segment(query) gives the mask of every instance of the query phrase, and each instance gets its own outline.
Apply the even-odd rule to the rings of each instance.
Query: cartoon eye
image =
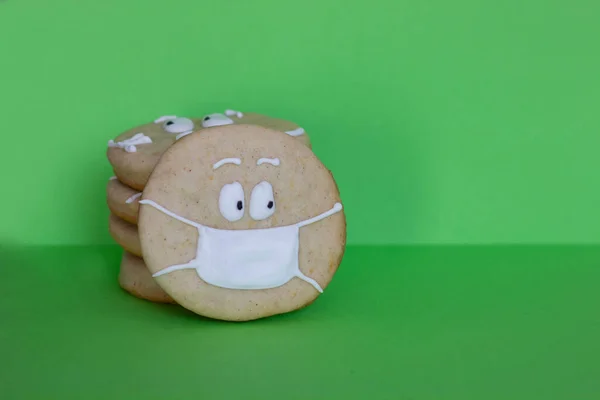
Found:
[[[180,117],[178,118],[170,119],[166,121],[163,125],[163,127],[167,132],[172,133],[182,133],[188,131],[194,130],[194,124],[192,120],[185,118]]]
[[[250,200],[250,216],[255,220],[262,220],[271,216],[275,210],[275,203],[272,185],[268,182],[262,181],[253,188]]]
[[[206,116],[202,119],[202,126],[205,128],[225,125],[229,125],[235,123],[231,119],[224,115],[225,114],[213,113],[215,114],[210,114]]]
[[[244,214],[244,191],[242,186],[238,181],[230,184],[227,184],[221,189],[219,199],[219,209],[224,218],[232,222],[240,220]]]

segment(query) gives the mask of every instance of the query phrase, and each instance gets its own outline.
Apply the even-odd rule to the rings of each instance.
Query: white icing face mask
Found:
[[[211,285],[231,289],[265,289],[278,287],[297,277],[310,284],[319,292],[323,291],[318,283],[300,272],[298,260],[299,242],[299,228],[319,221],[340,211],[343,205],[336,203],[332,209],[313,218],[288,226],[263,229],[241,230],[226,230],[210,228],[184,218],[145,198],[139,204],[147,204],[180,221],[197,228],[199,234],[195,258],[186,264],[174,265],[155,273],[154,278],[175,271],[185,269],[195,269],[200,278]]]

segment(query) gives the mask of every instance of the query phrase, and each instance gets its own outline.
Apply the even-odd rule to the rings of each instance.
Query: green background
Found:
[[[335,174],[348,215],[348,244],[475,243],[598,243],[600,239],[600,190],[595,182],[600,165],[600,50],[600,4],[595,0],[556,1],[550,0],[460,1],[211,0],[165,1],[133,0],[5,0],[0,3],[0,104],[4,150],[2,159],[3,187],[15,195],[3,196],[0,204],[7,212],[0,227],[0,238],[19,244],[111,244],[106,228],[105,182],[112,173],[105,156],[106,142],[122,131],[165,114],[200,115],[230,108],[258,112],[296,121],[310,133],[316,153]]]
[[[600,3],[595,0],[555,1],[256,0],[55,0],[0,0],[0,130],[2,134],[0,255],[0,399],[280,399],[521,400],[596,400],[600,398],[600,192],[598,185],[600,130]],[[116,285],[121,251],[108,236],[105,185],[112,172],[105,156],[106,142],[122,131],[165,114],[198,116],[228,108],[258,112],[299,122],[309,133],[316,153],[333,172],[340,187],[348,221],[348,249],[335,280],[311,307],[291,314],[243,324],[209,321],[174,306],[155,305],[129,296]]]

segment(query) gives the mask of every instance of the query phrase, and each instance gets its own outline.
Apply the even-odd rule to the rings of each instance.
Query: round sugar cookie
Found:
[[[120,266],[119,278],[119,283],[122,288],[131,294],[136,297],[154,302],[163,303],[174,303],[173,299],[160,288],[155,282],[142,259],[128,252],[124,252]]]
[[[127,130],[108,142],[107,157],[116,175],[121,182],[130,187],[139,190],[143,189],[153,169],[163,152],[177,140],[193,131],[202,128],[201,119],[172,116],[163,116],[152,122]]]
[[[295,123],[254,113],[242,113],[238,111],[227,110],[222,114],[210,114],[200,118],[189,118],[173,116],[162,116],[151,122],[126,131],[108,142],[107,156],[118,179],[126,185],[137,190],[143,190],[150,174],[164,151],[176,141],[192,132],[211,127],[232,124],[254,124],[275,129],[295,138],[309,147],[311,147],[309,138],[305,131]]]
[[[202,127],[204,128],[234,124],[256,125],[277,130],[295,138],[310,148],[312,147],[309,136],[302,127],[293,122],[264,115],[250,112],[243,112],[232,110],[227,110],[223,113],[215,113],[207,115],[202,118]]]
[[[176,302],[197,314],[216,319],[239,321],[251,320],[292,311],[310,304],[328,286],[342,259],[346,240],[346,223],[337,186],[331,174],[308,147],[293,138],[275,130],[254,125],[227,125],[204,130],[187,136],[167,150],[154,170],[140,200],[139,231],[144,260],[158,283]]]
[[[139,208],[139,199],[142,193],[125,185],[119,181],[115,176],[108,180],[107,189],[107,205],[112,214],[132,224],[137,224]]]
[[[109,231],[113,239],[125,250],[141,258],[142,254],[137,226],[126,221],[112,214],[109,216]]]

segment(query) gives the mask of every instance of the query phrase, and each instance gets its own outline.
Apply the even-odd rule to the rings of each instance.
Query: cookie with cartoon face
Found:
[[[235,321],[251,320],[292,311],[310,304],[328,287],[343,257],[346,238],[346,223],[337,186],[331,174],[310,149],[292,136],[282,135],[279,131],[254,125],[233,125],[215,127],[188,135],[167,150],[154,170],[140,200],[139,231],[143,256],[147,266],[159,285],[180,305],[200,315],[212,318]]]
[[[202,124],[203,128],[236,124],[257,125],[279,131],[295,138],[308,147],[311,148],[310,138],[303,128],[293,122],[281,119],[269,117],[265,115],[248,112],[243,112],[232,110],[225,110],[225,113],[215,113],[207,115],[202,118]]]
[[[126,291],[136,297],[150,301],[160,303],[174,303],[173,299],[169,296],[158,286],[145,265],[142,259],[128,252],[124,252],[121,262],[118,280],[121,287]]]
[[[107,156],[115,174],[121,182],[130,187],[139,190],[143,189],[154,167],[165,150],[178,140],[190,133],[202,127],[201,119],[195,119],[173,116],[163,116],[150,123],[145,124],[126,131],[108,142]]]
[[[119,181],[136,190],[143,190],[150,174],[161,156],[173,143],[191,133],[202,129],[233,124],[253,124],[277,130],[295,138],[310,148],[311,146],[309,138],[304,129],[292,122],[254,113],[244,113],[227,109],[223,114],[216,113],[207,115],[201,118],[188,118],[173,116],[163,116],[154,121],[126,131],[108,142],[107,156]]]

